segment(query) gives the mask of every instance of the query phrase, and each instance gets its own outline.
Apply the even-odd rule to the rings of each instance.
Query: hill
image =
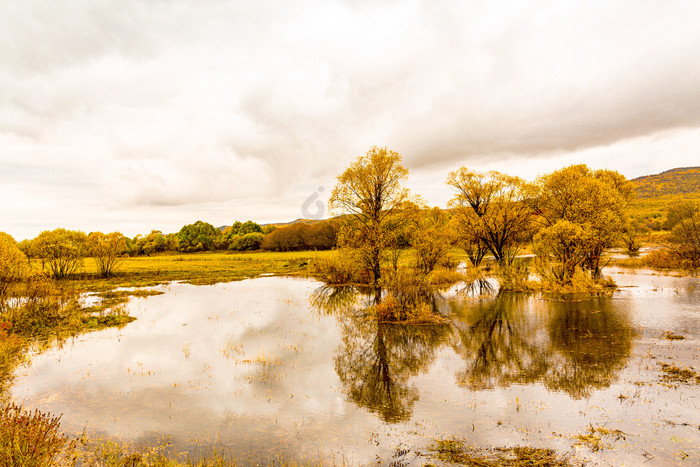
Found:
[[[261,224],[262,227],[267,226],[282,227],[300,223],[311,224],[318,223],[316,222],[320,222],[323,220],[315,219],[309,219],[299,218],[289,222],[281,222],[275,223]]]
[[[686,167],[673,169],[657,174],[640,177],[631,180],[635,187],[636,197],[630,204],[629,208],[631,217],[641,220],[649,227],[655,230],[661,229],[664,221],[667,208],[676,203],[687,201],[700,201],[700,167]]]
[[[700,195],[700,167],[687,167],[685,168],[677,168],[666,171],[659,174],[644,176],[631,180],[635,184],[635,188],[638,198],[651,198],[663,195],[684,194],[693,194]]]

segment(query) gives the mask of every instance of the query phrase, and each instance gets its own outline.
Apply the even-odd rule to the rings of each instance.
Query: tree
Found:
[[[26,257],[28,264],[31,264],[31,260],[36,257],[36,253],[33,244],[32,240],[26,239],[18,243],[18,247]]]
[[[16,241],[9,235],[0,231],[0,311],[4,308],[7,291],[12,283],[20,280],[28,274],[29,270],[27,259],[20,249]]]
[[[258,224],[250,220],[248,220],[240,225],[237,234],[240,235],[244,235],[254,233],[263,233],[262,227]]]
[[[88,235],[87,243],[89,254],[94,257],[99,273],[104,277],[111,276],[121,261],[121,255],[127,251],[126,239],[123,234],[116,232],[105,234],[101,232],[93,232]]]
[[[210,224],[200,220],[192,224],[186,225],[182,227],[178,234],[178,249],[183,252],[188,252],[209,251],[214,248],[215,240],[221,235],[221,231]]]
[[[692,268],[696,268],[700,267],[700,204],[690,202],[683,203],[669,212],[666,219],[672,219],[671,230],[670,234],[671,248],[684,264]]]
[[[556,282],[561,283],[569,283],[577,269],[587,260],[591,245],[594,241],[590,232],[584,230],[580,225],[561,219],[553,225],[540,231],[534,239],[534,250],[539,260],[545,260],[550,266],[550,270]]]
[[[139,254],[144,254],[150,256],[152,253],[165,251],[168,246],[166,238],[160,230],[153,230],[146,236],[137,235],[132,243],[131,248],[132,253]]]
[[[690,202],[682,202],[669,206],[666,210],[666,219],[663,224],[663,229],[670,231],[679,223],[684,219],[693,217],[694,214],[698,213],[700,209],[696,203]]]
[[[265,238],[261,246],[264,250],[283,251],[293,251],[306,249],[304,230],[306,228],[306,224],[299,223],[283,227],[277,228],[269,233]]]
[[[260,225],[252,221],[249,220],[244,222],[237,221],[223,230],[222,235],[217,237],[214,241],[214,247],[217,249],[231,249],[236,250],[240,248],[234,247],[234,243],[238,244],[240,242],[239,237],[255,233],[263,234],[263,230]]]
[[[425,275],[429,274],[436,266],[448,253],[451,243],[451,236],[448,228],[449,216],[438,207],[420,211],[417,226],[412,236],[412,246],[414,247],[416,256],[416,265],[419,272]]]
[[[82,264],[83,258],[87,251],[87,236],[82,232],[69,230],[61,228],[51,231],[43,231],[34,239],[32,243],[37,256],[42,259],[45,266],[48,267],[50,274],[55,278],[63,278],[75,272]]]
[[[472,211],[464,210],[452,217],[449,228],[453,234],[453,239],[458,247],[465,251],[469,260],[474,267],[479,267],[484,257],[489,251],[480,234],[479,221],[479,217]]]
[[[623,226],[621,232],[621,239],[627,250],[627,254],[630,256],[637,256],[641,247],[640,236],[649,232],[649,228],[638,220],[636,219],[628,219]]]
[[[399,213],[400,206],[410,197],[408,191],[404,186],[409,171],[402,165],[401,155],[386,148],[373,147],[363,156],[358,157],[338,178],[338,182],[331,195],[329,205],[333,211],[348,215],[339,235],[339,243],[344,246],[356,249],[361,255],[365,268],[371,273],[373,284],[377,289],[381,278],[381,261],[389,246],[392,232],[399,228],[405,221]]]
[[[259,250],[264,237],[262,233],[255,232],[242,235],[235,236],[230,245],[229,249],[238,251]]]
[[[586,235],[576,234],[580,241],[586,243],[586,258],[583,264],[592,274],[594,278],[600,275],[600,259],[605,249],[610,247],[622,232],[626,221],[624,210],[632,194],[629,182],[619,173],[608,170],[593,171],[585,165],[573,165],[538,178],[533,187],[532,195],[529,199],[530,203],[545,229],[552,228],[560,219],[580,226]]]
[[[474,251],[472,262],[478,264],[480,260],[478,248],[485,246],[491,253],[500,266],[511,266],[521,245],[530,238],[532,213],[526,202],[526,184],[522,179],[493,171],[485,173],[476,172],[463,167],[450,173],[446,182],[457,190],[457,194],[450,202],[450,206],[454,208],[458,226],[458,243],[467,246],[467,252]]]

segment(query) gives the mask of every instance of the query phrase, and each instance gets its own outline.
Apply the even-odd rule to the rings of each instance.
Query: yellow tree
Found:
[[[95,260],[99,272],[104,278],[112,275],[114,271],[121,261],[122,254],[126,252],[127,248],[126,239],[123,234],[116,232],[105,234],[101,232],[93,232],[89,234],[87,241],[89,253]]]
[[[4,309],[4,305],[6,298],[6,294],[10,285],[11,284],[23,278],[29,271],[26,257],[19,248],[17,242],[9,235],[0,231],[0,310]]]
[[[670,247],[686,266],[692,268],[696,268],[700,267],[700,204],[690,202],[679,204],[675,209],[669,211],[668,217],[671,229],[669,237],[671,243]]]
[[[414,230],[411,243],[415,250],[417,270],[421,273],[427,275],[436,267],[438,263],[446,257],[449,251],[451,245],[452,237],[450,229],[448,228],[449,218],[448,214],[438,207],[423,210],[418,213],[417,228]]]
[[[345,214],[347,220],[339,235],[339,245],[352,248],[358,251],[365,267],[372,277],[373,284],[377,287],[381,278],[381,261],[395,237],[393,233],[407,222],[400,214],[400,208],[409,198],[408,190],[404,186],[408,173],[399,154],[386,148],[373,147],[364,155],[359,157],[338,178],[338,182],[331,195],[329,202],[330,209],[339,214]]]
[[[537,178],[529,201],[542,223],[545,230],[552,229],[561,221],[569,222],[566,229],[558,227],[555,235],[542,234],[551,241],[559,239],[560,245],[551,245],[551,254],[560,262],[577,255],[574,251],[585,250],[585,259],[581,262],[595,277],[599,276],[601,255],[619,236],[624,228],[626,222],[624,210],[632,194],[631,186],[622,175],[614,171],[606,170],[593,171],[585,165],[574,165]],[[572,234],[567,238],[565,231]],[[581,230],[575,229],[573,225],[578,226]]]
[[[45,231],[41,233],[33,240],[32,244],[37,255],[49,269],[52,276],[56,278],[63,278],[75,272],[82,264],[82,260],[86,253],[86,245],[87,237],[83,232],[75,231],[60,228],[52,231]]]
[[[450,207],[454,208],[458,230],[458,243],[474,249],[475,255],[473,261],[480,262],[478,248],[485,246],[500,266],[510,266],[521,246],[530,237],[532,212],[525,202],[526,184],[522,179],[493,171],[485,173],[476,172],[463,167],[448,174],[447,184],[452,186],[458,192],[450,202]]]

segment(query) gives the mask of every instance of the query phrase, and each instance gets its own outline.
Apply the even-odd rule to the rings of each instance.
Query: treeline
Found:
[[[311,224],[300,223],[282,227],[262,226],[249,220],[245,222],[237,221],[222,230],[202,221],[183,226],[179,232],[166,234],[155,229],[148,234],[128,238],[118,231],[107,234],[100,232],[85,233],[61,228],[40,233],[36,238],[21,241],[17,244],[9,235],[4,234],[3,243],[15,244],[17,249],[28,262],[34,259],[41,262],[41,268],[55,278],[65,277],[77,271],[85,257],[94,257],[100,274],[106,276],[112,274],[119,262],[126,256],[148,255],[167,252],[182,253],[217,251],[243,251],[264,250],[273,251],[322,250],[335,248],[337,242],[338,222],[334,220],[321,221]],[[15,257],[7,264],[18,264]],[[7,255],[0,255],[0,262],[5,260]]]
[[[320,250],[333,249],[336,245],[338,229],[337,221],[333,220],[320,221],[312,224],[299,223],[281,227],[263,226],[249,220],[245,222],[238,221],[222,230],[208,223],[201,221],[183,226],[178,233],[164,234],[160,231],[155,230],[145,236],[138,235],[132,239],[126,239],[126,253],[133,255],[147,255],[160,252],[181,252],[186,253],[210,251],[247,251],[260,250],[277,251]]]

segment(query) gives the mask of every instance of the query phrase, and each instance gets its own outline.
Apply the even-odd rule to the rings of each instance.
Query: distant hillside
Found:
[[[309,219],[299,218],[289,222],[270,223],[268,224],[261,224],[261,226],[268,226],[268,225],[276,227],[281,227],[300,223],[313,224],[319,222],[320,222],[320,220],[314,219]]]
[[[630,203],[629,212],[632,217],[643,221],[649,227],[655,230],[662,228],[667,208],[676,203],[687,201],[700,201],[700,167],[674,168],[659,174],[645,176],[630,180],[634,184],[637,197]]]
[[[663,195],[671,195],[690,194],[694,193],[700,195],[700,167],[688,167],[684,168],[677,168],[666,171],[659,174],[644,176],[631,180],[635,184],[635,188],[638,198],[651,198]]]

